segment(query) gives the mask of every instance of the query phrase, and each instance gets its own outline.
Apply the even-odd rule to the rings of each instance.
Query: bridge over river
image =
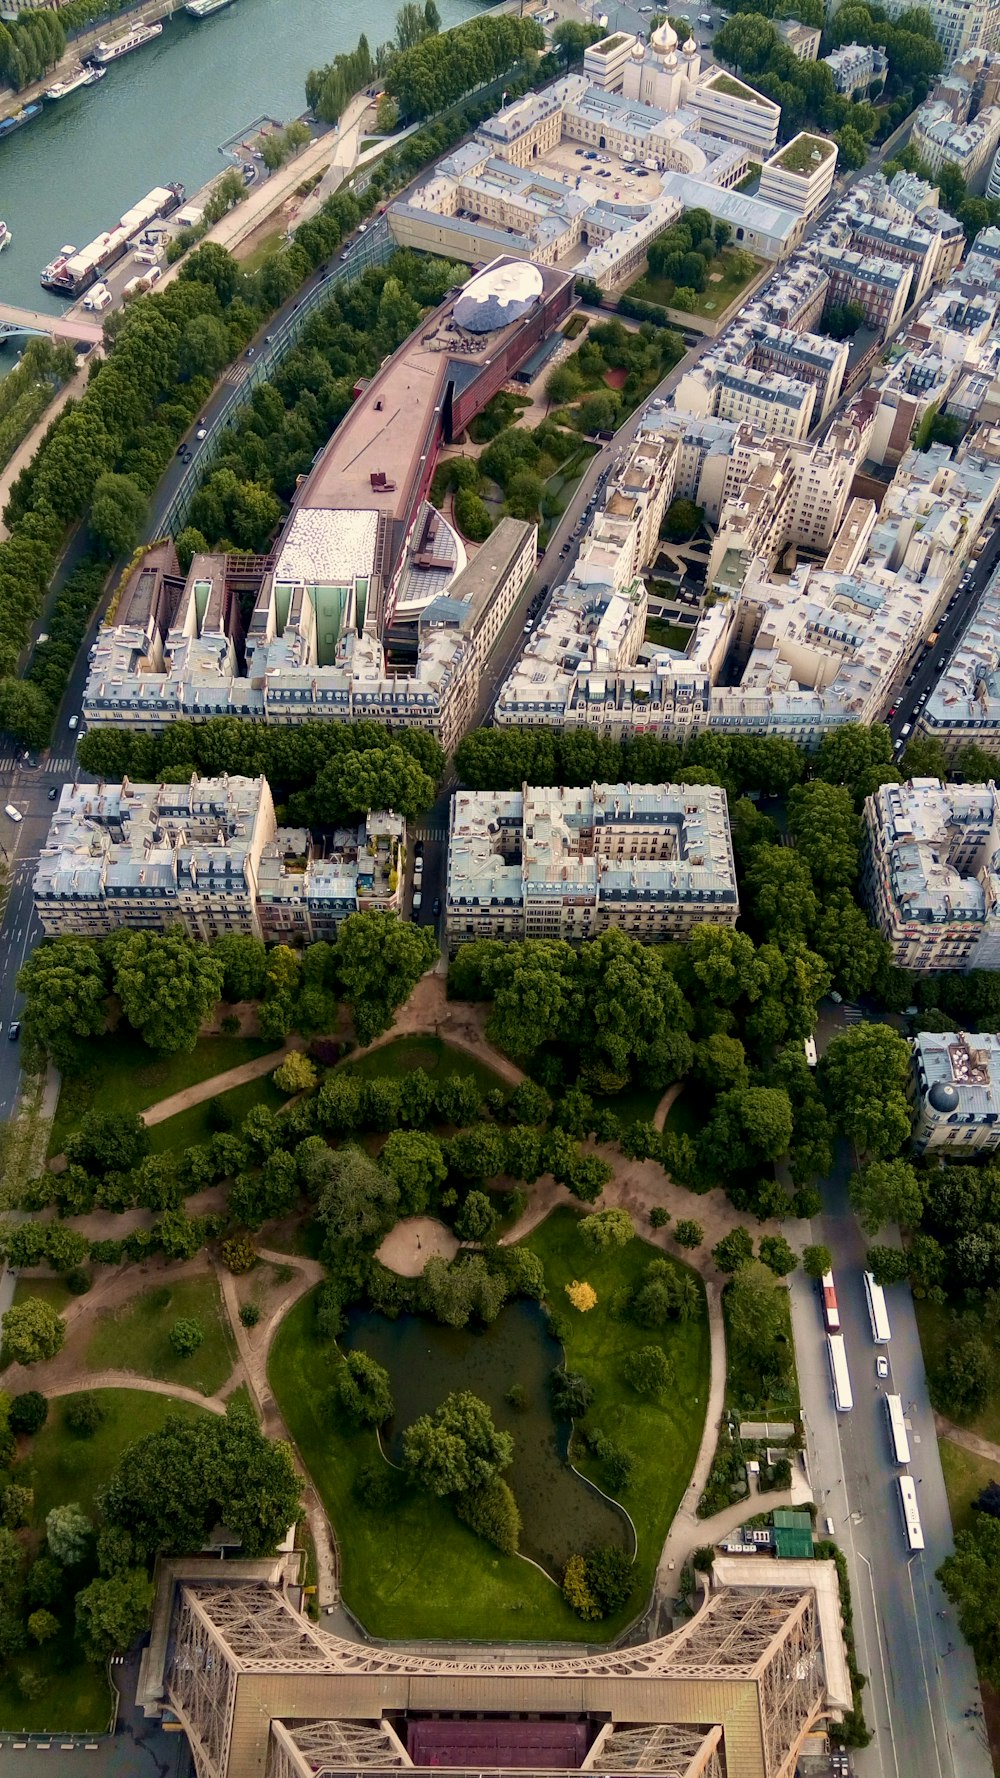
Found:
[[[0,303],[0,342],[16,336],[44,336],[59,340],[94,345],[101,343],[103,334],[100,322],[79,317],[72,312],[58,316]]]

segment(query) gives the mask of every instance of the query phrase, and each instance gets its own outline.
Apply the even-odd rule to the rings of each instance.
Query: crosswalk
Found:
[[[20,767],[27,773],[33,772],[67,774],[73,772],[76,763],[73,751],[40,759],[34,766],[26,766],[21,753],[11,753],[0,755],[0,777],[11,774]]]
[[[865,1016],[863,1012],[859,1007],[852,1005],[845,1005],[844,1010],[844,1017],[845,1023],[849,1026],[861,1024],[865,1022]]]
[[[419,827],[414,830],[414,837],[422,841],[436,841],[440,842],[446,840],[448,836],[447,826],[431,826],[429,827]]]

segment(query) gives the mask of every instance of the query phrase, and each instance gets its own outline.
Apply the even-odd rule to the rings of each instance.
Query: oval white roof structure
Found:
[[[485,333],[503,328],[526,313],[543,293],[543,279],[538,266],[527,262],[510,262],[494,267],[488,267],[469,281],[455,305],[454,317],[459,326],[473,333]]]

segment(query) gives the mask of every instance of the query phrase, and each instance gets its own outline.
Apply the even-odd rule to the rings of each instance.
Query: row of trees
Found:
[[[396,100],[402,120],[411,121],[426,118],[449,107],[480,86],[502,78],[522,63],[531,67],[545,46],[544,30],[532,19],[511,16],[493,17],[480,16],[442,34],[427,35],[392,58],[385,78],[386,91]]]
[[[684,746],[646,734],[611,740],[589,731],[559,732],[548,727],[471,730],[463,739],[455,753],[455,768],[463,784],[470,789],[519,789],[522,784],[575,786],[598,782],[679,782],[719,784],[733,800],[751,791],[767,796],[784,796],[808,775],[849,789],[856,810],[881,783],[899,780],[900,774],[893,764],[891,736],[884,726],[847,725],[824,736],[817,751],[810,755],[783,737],[727,736],[709,730],[696,734]]]
[[[48,1059],[70,1072],[85,1059],[87,1045],[108,1029],[110,996],[114,996],[126,1021],[148,1047],[163,1055],[193,1049],[203,1023],[218,1001],[260,1000],[260,1024],[264,1035],[278,1042],[295,1029],[309,1035],[333,1030],[339,999],[349,1004],[358,1041],[366,1045],[387,1029],[395,1012],[437,953],[433,932],[379,911],[353,914],[341,924],[334,942],[322,941],[299,953],[281,945],[268,949],[249,934],[226,934],[207,944],[174,927],[163,933],[119,929],[101,941],[66,935],[37,947],[19,972],[18,987],[26,996],[23,1037],[34,1060]]]
[[[0,383],[0,469],[7,464],[17,447],[41,416],[56,390],[64,384],[76,369],[76,355],[68,343],[33,338],[27,344],[18,363]]]
[[[46,1422],[46,1402],[35,1392],[0,1401],[0,1461],[7,1473],[0,1485],[0,1671],[28,1701],[40,1695],[46,1682],[34,1658],[38,1650],[52,1643],[59,1657],[71,1660],[78,1650],[97,1663],[128,1648],[148,1623],[154,1593],[149,1572],[158,1553],[196,1554],[219,1522],[234,1530],[247,1556],[269,1555],[299,1514],[299,1482],[288,1445],[265,1439],[248,1404],[237,1396],[222,1417],[204,1414],[190,1420],[169,1417],[162,1429],[130,1445],[123,1453],[93,1517],[72,1500],[55,1506],[46,1515],[41,1541],[34,1526],[31,1451],[15,1462],[13,1433],[31,1436]],[[62,1407],[62,1420],[71,1437],[87,1436],[97,1425],[85,1398]],[[88,1398],[99,1419],[99,1402]]]
[[[306,100],[317,117],[329,123],[337,123],[352,96],[374,81],[384,77],[396,55],[411,48],[440,29],[440,15],[434,0],[426,0],[423,6],[409,0],[396,15],[395,40],[382,43],[372,54],[366,34],[362,33],[354,50],[338,54],[331,63],[309,72],[306,81]]]
[[[0,721],[34,745],[47,738],[53,705],[37,680],[12,685],[18,657],[46,590],[66,528],[89,516],[98,554],[128,553],[139,539],[149,497],[158,484],[178,442],[207,399],[217,372],[244,348],[276,300],[268,262],[255,274],[244,274],[224,250],[205,244],[188,258],[178,279],[166,289],[111,315],[104,325],[108,356],[95,368],[82,398],[67,405],[47,433],[37,453],[15,482],[4,515],[11,534],[0,546]]]

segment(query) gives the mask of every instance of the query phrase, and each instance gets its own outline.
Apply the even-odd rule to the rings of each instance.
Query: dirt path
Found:
[[[306,1049],[305,1041],[296,1035],[288,1038],[282,1048],[228,1070],[173,1094],[140,1113],[144,1123],[150,1128],[192,1107],[270,1073],[281,1064],[290,1051]]]
[[[468,1054],[493,1070],[511,1086],[517,1086],[525,1077],[524,1071],[490,1043],[484,1032],[489,1010],[486,1006],[447,1000],[445,976],[434,969],[420,979],[407,1001],[398,1011],[391,1029],[367,1047],[351,1052],[351,1062],[372,1053],[401,1037],[433,1035]]]
[[[78,1372],[60,1380],[57,1388],[46,1385],[41,1392],[49,1399],[69,1394],[105,1389],[134,1389],[182,1400],[221,1416],[226,1413],[223,1392],[209,1397],[187,1386],[148,1378],[129,1371],[106,1370]]]
[[[936,1413],[934,1417],[936,1433],[958,1446],[1000,1467],[1000,1445],[984,1439],[968,1430],[960,1427]]]
[[[266,1436],[285,1440],[292,1447],[306,1483],[301,1496],[316,1555],[317,1575],[317,1601],[321,1610],[339,1598],[339,1557],[335,1536],[316,1488],[270,1390],[266,1367],[271,1345],[284,1317],[301,1297],[327,1276],[319,1261],[260,1248],[260,1260],[296,1273],[282,1288],[272,1302],[267,1320],[254,1328],[245,1328],[240,1319],[241,1305],[238,1282],[224,1267],[213,1261],[216,1276],[240,1356],[240,1369],[249,1389]]]

